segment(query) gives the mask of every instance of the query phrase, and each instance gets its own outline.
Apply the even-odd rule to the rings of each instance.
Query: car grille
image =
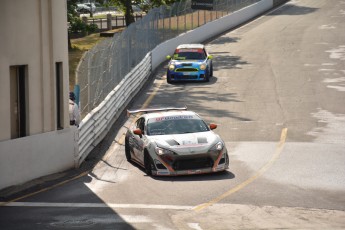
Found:
[[[187,80],[196,79],[199,77],[196,75],[186,75],[182,76],[179,76],[178,79],[183,80]]]
[[[178,68],[174,71],[177,72],[198,72],[198,69],[196,68]]]
[[[173,169],[176,170],[192,170],[197,169],[208,168],[212,167],[214,163],[212,159],[208,157],[203,158],[186,159],[182,159],[178,160],[173,163]]]
[[[198,75],[180,75],[182,76],[172,74],[171,77],[172,80],[193,80],[198,79]],[[203,74],[201,74],[200,77],[203,78]]]

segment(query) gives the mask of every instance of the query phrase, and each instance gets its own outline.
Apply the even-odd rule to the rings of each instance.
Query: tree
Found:
[[[95,24],[88,24],[84,22],[84,21],[80,19],[80,15],[77,10],[77,2],[80,0],[67,0],[67,20],[69,25],[68,26],[68,47],[70,51],[72,48],[70,35],[72,34],[70,33],[81,33],[85,34],[92,33],[96,32],[98,30],[98,26]]]
[[[132,1],[128,0],[111,0],[107,3],[109,3],[109,5],[115,5],[119,7],[119,8],[125,12],[125,17],[126,25],[128,26],[135,21],[133,13],[132,3],[133,5]]]
[[[147,12],[151,9],[156,7],[160,7],[162,5],[170,5],[176,2],[178,2],[181,0],[141,0],[140,3],[139,3],[143,11]]]
[[[69,24],[69,29],[73,23],[77,19],[79,19],[79,16],[77,10],[77,1],[79,0],[67,0],[67,20]],[[68,31],[68,49],[72,49],[71,41],[70,36],[70,31]]]
[[[168,5],[178,1],[180,0],[132,0],[110,0],[109,3],[115,5],[119,6],[125,12],[125,16],[126,24],[127,26],[134,22],[135,22],[134,16],[133,13],[133,5],[138,5],[143,11],[147,12],[151,9],[155,7],[158,7],[162,5]]]

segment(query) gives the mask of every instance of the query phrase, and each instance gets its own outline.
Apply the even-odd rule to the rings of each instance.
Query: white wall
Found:
[[[67,10],[66,1],[44,0],[1,0],[0,29],[0,106],[0,141],[11,139],[11,132],[10,121],[11,117],[10,104],[10,74],[9,70],[10,66],[19,65],[28,65],[28,96],[27,100],[28,106],[28,135],[32,135],[52,131],[56,129],[55,68],[55,62],[63,62],[63,74],[64,80],[63,85],[64,117],[64,127],[69,127],[68,108],[69,75],[68,66],[67,25]]]
[[[67,5],[66,0],[1,0],[0,30],[0,189],[13,185],[20,184],[39,177],[58,172],[74,167],[75,154],[78,150],[74,136],[78,136],[75,129],[70,128],[68,110],[69,77],[68,64],[67,23]],[[11,139],[10,83],[10,66],[27,65],[28,70],[27,79],[27,126],[27,137]],[[63,129],[57,131],[56,92],[56,71],[55,66],[56,62],[62,62],[63,76],[62,94],[63,108],[62,123]]]
[[[59,131],[48,132],[44,134],[40,134],[11,140],[10,141],[0,142],[0,189],[14,185],[17,185],[40,177],[69,169],[74,167],[74,148],[77,148],[77,141],[73,141],[77,136],[77,129],[73,126],[72,128]]]

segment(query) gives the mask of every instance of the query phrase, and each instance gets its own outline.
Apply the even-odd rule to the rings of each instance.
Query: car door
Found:
[[[135,129],[139,129],[142,131],[143,135],[133,135],[133,140],[132,138],[133,144],[133,150],[135,158],[137,158],[139,161],[144,162],[143,152],[144,148],[145,133],[144,134],[145,126],[145,118],[142,117],[138,119],[135,124]]]

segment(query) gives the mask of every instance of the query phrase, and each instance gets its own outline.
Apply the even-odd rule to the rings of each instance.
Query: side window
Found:
[[[203,49],[204,55],[206,57],[208,57],[208,55],[205,49]]]
[[[145,121],[145,119],[143,118],[139,118],[141,119],[138,119],[136,123],[136,127],[142,130],[143,131],[144,131]]]
[[[140,125],[140,120],[142,119],[138,119],[136,122],[136,128],[139,128],[140,127],[139,123]]]

